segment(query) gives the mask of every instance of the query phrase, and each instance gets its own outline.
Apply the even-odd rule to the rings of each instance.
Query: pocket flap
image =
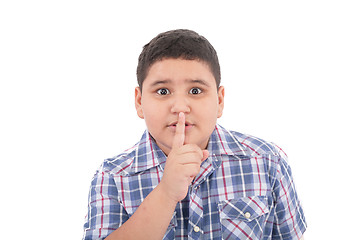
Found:
[[[218,208],[220,213],[220,219],[240,219],[244,221],[251,221],[260,216],[269,212],[268,205],[268,200],[266,196],[254,196],[250,197],[245,197],[238,199],[232,199],[223,201],[218,204]]]

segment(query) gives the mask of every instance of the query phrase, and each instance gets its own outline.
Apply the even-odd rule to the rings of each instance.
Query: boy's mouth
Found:
[[[174,122],[168,125],[169,126],[175,126],[175,128],[178,122],[176,122],[178,121]],[[185,122],[185,126],[191,126],[194,125],[188,122]]]
[[[185,124],[185,129],[187,130],[194,126],[195,125],[191,123],[186,121]],[[177,122],[173,122],[168,125],[168,127],[170,127],[172,129],[176,129],[177,123],[179,122],[175,121]]]

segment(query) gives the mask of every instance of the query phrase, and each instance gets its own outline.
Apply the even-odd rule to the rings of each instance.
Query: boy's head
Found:
[[[144,47],[139,57],[137,71],[137,80],[141,91],[142,90],[142,86],[150,68],[155,62],[165,59],[173,59],[196,60],[206,63],[210,69],[215,79],[217,88],[220,86],[221,75],[219,62],[216,51],[207,39],[193,31],[184,29],[178,29],[161,33],[154,38],[147,44]]]
[[[217,57],[215,51],[208,41],[194,32],[187,30],[174,30],[159,35],[143,48],[144,49],[139,58],[138,75],[139,86],[135,90],[135,104],[138,116],[144,118],[149,132],[161,149],[168,155],[171,150],[177,122],[180,112],[184,112],[186,121],[185,134],[185,144],[195,144],[204,150],[207,146],[210,134],[214,131],[217,119],[222,115],[224,104],[224,87],[220,86],[220,69]]]

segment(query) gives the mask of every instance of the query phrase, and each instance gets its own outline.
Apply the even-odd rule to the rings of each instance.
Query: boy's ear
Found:
[[[135,90],[135,106],[137,113],[138,116],[142,119],[144,119],[144,117],[142,109],[142,101],[141,103],[142,98],[141,91],[139,87],[136,87]]]
[[[224,87],[222,86],[220,86],[218,90],[218,113],[217,117],[220,118],[222,116],[224,107],[224,96],[225,92],[224,91]]]

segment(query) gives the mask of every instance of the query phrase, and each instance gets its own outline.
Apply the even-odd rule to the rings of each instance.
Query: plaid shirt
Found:
[[[306,224],[302,208],[296,193],[290,167],[287,162],[285,153],[277,146],[254,137],[234,132],[228,131],[217,125],[210,138],[208,149],[210,154],[209,158],[202,163],[200,172],[189,189],[187,197],[178,203],[164,238],[166,239],[300,239],[306,228]],[[166,161],[166,156],[156,144],[147,130],[138,144],[114,158],[106,159],[93,178],[89,195],[88,213],[84,227],[84,239],[103,239],[130,218],[149,193],[157,186],[161,179]]]

